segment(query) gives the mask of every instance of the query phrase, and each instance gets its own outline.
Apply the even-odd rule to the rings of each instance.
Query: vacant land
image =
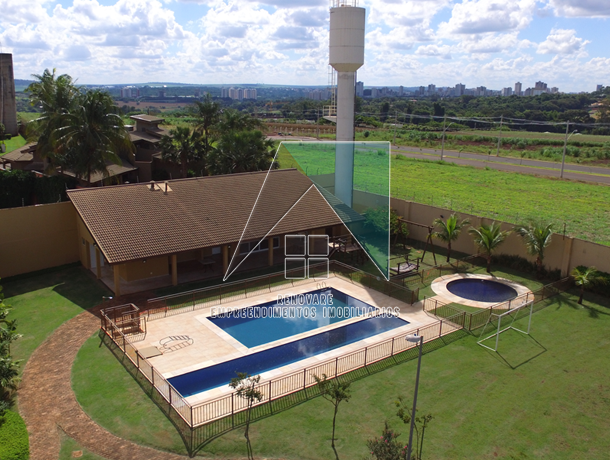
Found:
[[[393,197],[450,209],[455,211],[487,217],[516,224],[526,223],[533,220],[553,223],[556,232],[562,233],[565,225],[566,234],[572,236],[603,244],[610,245],[610,212],[607,205],[610,200],[610,187],[603,185],[476,168],[423,160],[410,159],[399,155],[391,158],[391,196]],[[387,189],[387,161],[382,154],[362,156],[367,161],[357,162],[354,180],[356,189],[381,193]],[[334,164],[334,149],[309,149],[306,163],[299,156],[299,163],[287,151],[305,148],[295,144],[290,144],[279,151],[278,160],[281,168],[298,167],[305,171],[310,164],[309,174],[320,174],[332,172]]]
[[[610,316],[609,308],[589,300],[608,301],[589,295],[583,306],[576,304],[574,295],[565,294],[550,300],[548,307],[534,315],[531,337],[512,332],[502,335],[498,355],[476,345],[477,335],[465,335],[459,340],[436,349],[430,346],[423,360],[418,405],[421,414],[432,414],[434,418],[426,432],[424,454],[425,458],[527,458],[546,459],[603,458],[610,447],[606,434],[610,428],[608,416],[610,396],[610,368],[604,364],[610,348],[607,332]],[[118,435],[162,449],[184,452],[179,436],[163,414],[146,395],[106,347],[99,347],[99,338],[93,336],[79,352],[73,372],[73,385],[82,406],[100,424]],[[417,362],[413,360],[386,368],[351,384],[352,399],[339,408],[337,435],[337,449],[342,458],[366,458],[366,440],[380,435],[385,419],[401,434],[400,440],[407,442],[408,429],[396,416],[395,400],[402,394],[408,401],[412,396]],[[300,405],[255,422],[250,428],[255,454],[262,457],[297,459],[332,458],[330,441],[332,406],[321,398],[314,398]],[[245,456],[245,446],[241,427],[205,445],[200,455],[228,458]],[[587,337],[576,347],[566,346],[566,337]]]

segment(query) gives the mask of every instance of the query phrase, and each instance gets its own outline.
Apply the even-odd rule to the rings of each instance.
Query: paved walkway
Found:
[[[185,459],[185,457],[148,448],[117,437],[95,423],[82,409],[76,399],[71,386],[71,373],[72,365],[78,351],[84,343],[99,327],[99,307],[92,310],[83,312],[62,325],[35,350],[25,368],[19,392],[19,409],[27,425],[30,443],[30,460],[49,460],[58,458],[60,450],[60,429],[86,449],[110,460],[162,460]]]

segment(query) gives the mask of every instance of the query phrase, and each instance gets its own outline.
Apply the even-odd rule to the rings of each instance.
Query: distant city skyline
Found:
[[[125,84],[158,81],[235,86],[242,84],[325,85],[328,80],[328,2],[324,0],[53,0],[0,0],[0,47],[2,52],[13,54],[15,79],[28,79],[47,68],[70,74],[82,84]],[[564,92],[594,91],[597,85],[610,85],[610,55],[608,51],[610,2],[606,0],[516,0],[512,2],[493,0],[360,0],[359,5],[367,9],[365,63],[358,73],[358,79],[370,87],[435,85],[439,87],[453,87],[460,82],[468,88],[484,87],[502,90],[522,81],[524,90],[542,80]]]

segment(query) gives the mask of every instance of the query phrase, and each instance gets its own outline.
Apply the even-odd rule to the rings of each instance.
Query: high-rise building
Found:
[[[537,90],[545,92],[547,91],[547,83],[540,81],[539,81],[535,83],[534,91],[535,90]]]
[[[436,86],[433,84],[429,84],[428,87],[428,95],[432,95],[432,94],[436,93]]]
[[[598,84],[596,88],[596,91],[602,91],[603,89],[603,85],[599,84]]]
[[[418,95],[420,96],[424,96],[425,92],[425,88],[424,86],[420,86],[418,91]]]
[[[454,95],[457,97],[464,95],[465,87],[466,86],[460,83],[455,85],[455,90]]]
[[[400,97],[404,96],[404,88],[401,84],[401,86],[399,86],[398,95]]]
[[[555,94],[559,93],[559,91],[558,87],[552,87],[550,91],[551,93]]]
[[[357,82],[356,83],[356,96],[361,97],[363,97],[364,93],[364,86],[363,82],[359,81]]]
[[[6,134],[17,135],[18,133],[16,104],[16,100],[13,69],[12,54],[2,53],[0,56],[0,121],[5,127]]]
[[[505,87],[507,88],[503,88],[501,92],[501,95],[505,97],[510,96],[512,95],[513,91],[511,87]]]
[[[518,96],[521,96],[522,94],[522,83],[520,82],[516,82],[514,86],[514,94]]]
[[[221,88],[221,97],[224,98],[228,98],[229,96],[229,90],[230,89],[222,87],[224,88]]]

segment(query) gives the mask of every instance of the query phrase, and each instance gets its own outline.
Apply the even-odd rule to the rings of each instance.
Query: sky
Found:
[[[324,85],[328,84],[328,54],[329,0],[0,0],[0,50],[13,55],[15,79],[31,79],[31,74],[41,74],[46,68],[69,74],[81,84],[122,84],[154,82],[236,85],[240,84]],[[524,89],[541,80],[566,92],[593,91],[597,84],[610,85],[610,0],[359,0],[357,5],[366,9],[365,64],[358,72],[358,79],[368,86],[452,86],[462,82],[467,87],[485,86],[497,90],[521,81]]]

